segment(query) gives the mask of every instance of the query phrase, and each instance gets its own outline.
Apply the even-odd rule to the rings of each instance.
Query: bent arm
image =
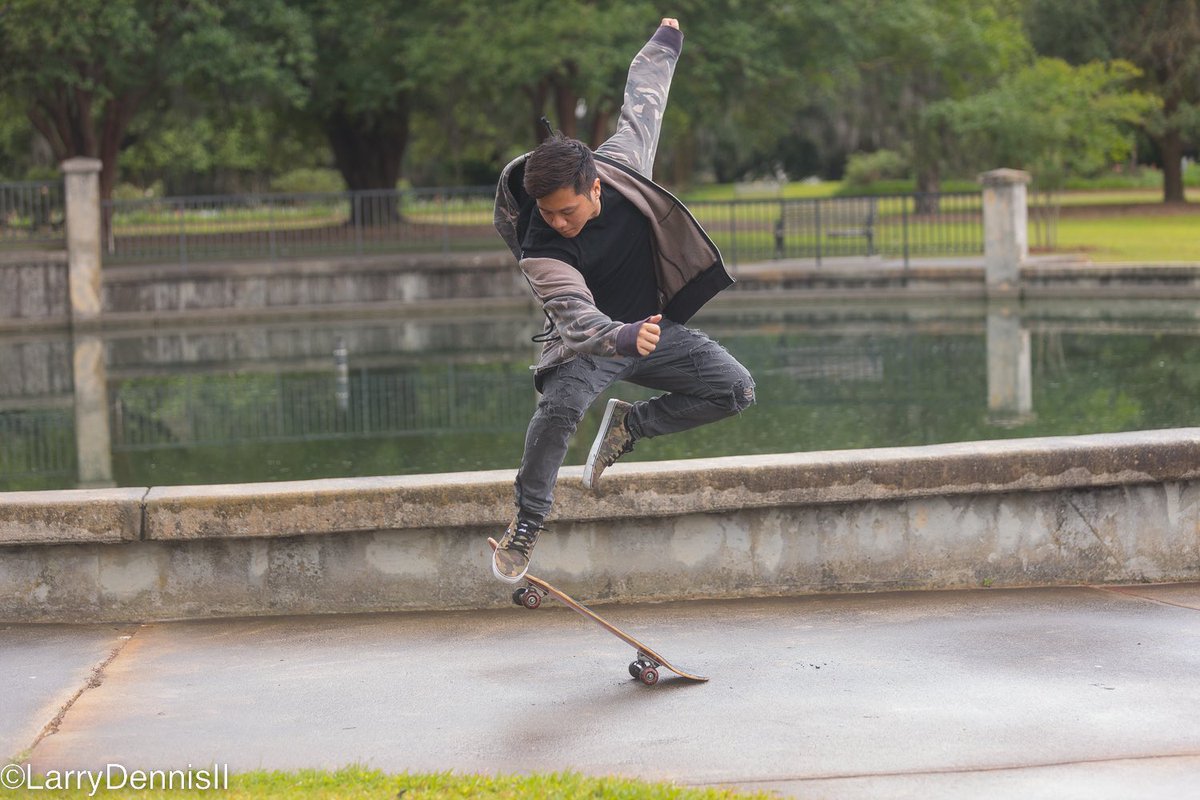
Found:
[[[564,344],[577,353],[606,357],[639,355],[638,335],[644,322],[625,323],[612,319],[597,308],[592,295],[580,275],[568,265],[546,258],[522,259],[521,267],[542,307]]]
[[[683,35],[674,20],[665,21],[634,58],[629,69],[622,107],[615,134],[597,148],[596,153],[626,164],[648,179],[651,175],[673,73],[682,49]]]

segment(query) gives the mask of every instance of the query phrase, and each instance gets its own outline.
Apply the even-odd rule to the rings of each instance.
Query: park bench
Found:
[[[877,213],[877,202],[875,197],[818,201],[811,200],[781,201],[780,215],[775,224],[775,257],[779,259],[787,257],[789,240],[794,243],[793,251],[815,248],[820,254],[823,239],[837,239],[860,238],[866,242],[866,255],[875,255],[875,228]]]

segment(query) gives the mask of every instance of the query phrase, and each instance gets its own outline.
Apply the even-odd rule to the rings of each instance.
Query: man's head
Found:
[[[535,199],[540,213],[548,225],[566,238],[572,238],[578,234],[587,222],[600,214],[600,183],[592,151],[582,142],[556,133],[541,143],[526,160],[523,183],[526,192]]]

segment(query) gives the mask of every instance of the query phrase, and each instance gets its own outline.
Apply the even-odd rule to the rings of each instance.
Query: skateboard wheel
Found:
[[[650,665],[646,665],[641,668],[639,676],[637,676],[640,681],[646,685],[651,686],[657,683],[659,679],[659,674],[657,669]]]
[[[526,608],[532,610],[539,608],[542,602],[542,597],[539,592],[531,588],[526,588],[520,602]]]
[[[513,591],[512,596],[512,601],[517,605],[524,605],[524,596],[529,591],[527,587],[520,587]]]
[[[642,665],[640,661],[634,661],[629,666],[629,672],[632,678],[640,680],[640,676]]]

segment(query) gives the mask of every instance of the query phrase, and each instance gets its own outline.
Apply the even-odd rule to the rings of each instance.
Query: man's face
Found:
[[[560,188],[536,201],[540,214],[548,225],[565,238],[573,238],[579,234],[588,221],[598,216],[600,212],[600,182],[597,178],[587,194],[580,195],[570,186]]]

